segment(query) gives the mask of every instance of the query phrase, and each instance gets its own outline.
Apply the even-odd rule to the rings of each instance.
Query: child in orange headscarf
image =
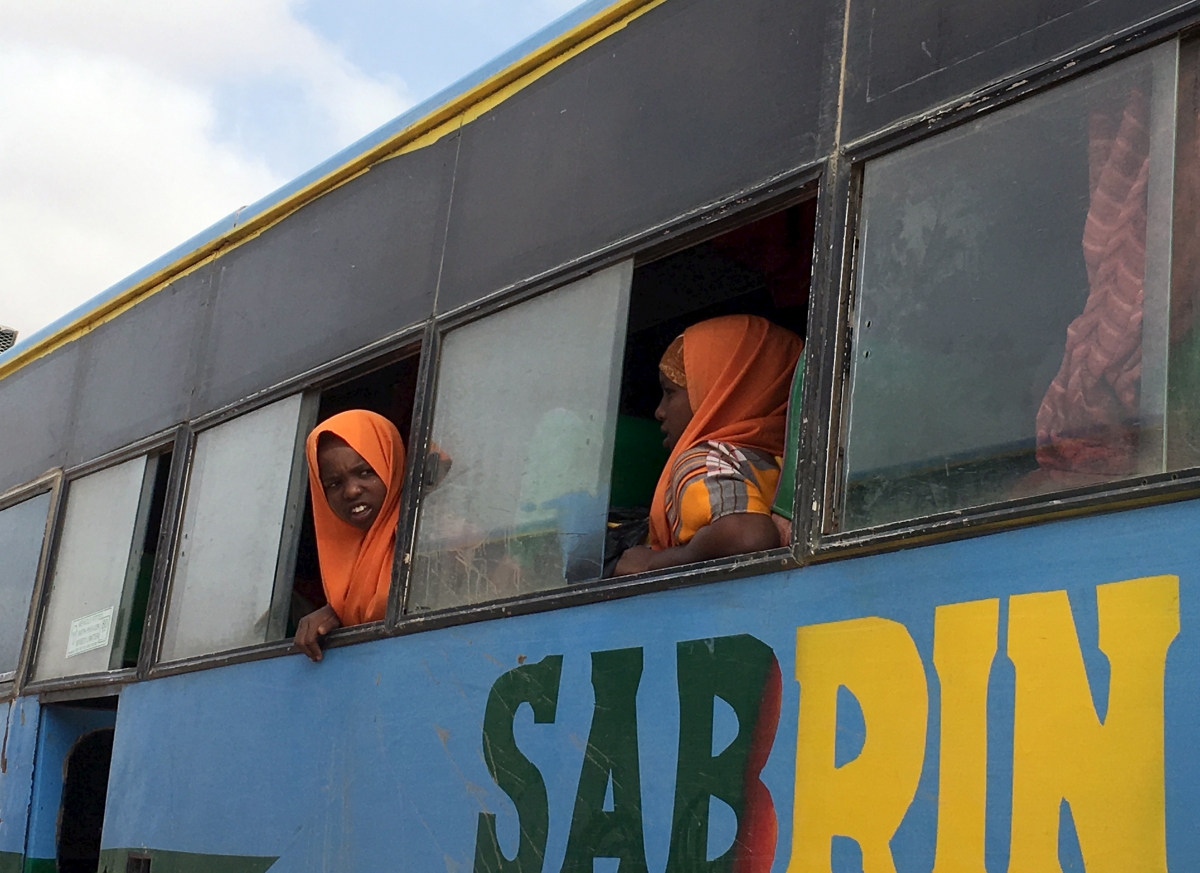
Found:
[[[371,411],[356,409],[337,414],[318,425],[307,437],[306,449],[319,563],[327,605],[304,617],[298,624],[294,644],[314,661],[321,660],[320,638],[334,629],[384,619],[390,587],[401,491],[405,467],[405,447],[394,423]]]
[[[650,511],[650,545],[630,548],[620,558],[614,573],[628,574],[778,547],[781,539],[771,516],[771,505],[779,478],[791,378],[803,348],[803,341],[791,332],[753,315],[719,317],[691,326],[669,346],[661,361],[659,376],[664,394],[656,411],[670,456],[658,483]]]

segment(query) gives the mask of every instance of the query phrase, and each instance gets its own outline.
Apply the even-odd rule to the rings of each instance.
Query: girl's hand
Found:
[[[294,640],[295,647],[315,662],[322,660],[323,655],[320,645],[321,638],[342,625],[332,606],[328,604],[302,618],[298,625]]]
[[[627,575],[643,572],[652,569],[651,562],[655,555],[655,551],[650,546],[641,545],[631,547],[624,552],[619,559],[613,572],[614,576]]]

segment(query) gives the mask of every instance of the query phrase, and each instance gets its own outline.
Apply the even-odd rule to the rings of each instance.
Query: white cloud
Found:
[[[4,40],[51,48],[71,48],[134,59],[140,66],[160,76],[201,86],[248,79],[269,79],[298,84],[335,125],[338,139],[356,138],[401,111],[410,103],[399,80],[384,83],[362,74],[338,49],[292,15],[296,0],[104,0],[38,0],[34,2],[0,2],[0,31]]]
[[[296,159],[313,163],[401,112],[409,101],[400,82],[368,78],[324,39],[294,18],[287,0],[211,0],[185,3],[166,0],[40,0],[29,2],[0,1],[0,283],[0,320],[28,335],[242,205],[266,195],[298,170]],[[295,114],[272,143],[270,130],[258,138],[266,150],[254,155],[231,136],[221,95],[233,88],[243,104],[237,108],[243,118],[279,117],[280,106],[267,104],[270,95],[286,92],[298,95],[282,108]]]

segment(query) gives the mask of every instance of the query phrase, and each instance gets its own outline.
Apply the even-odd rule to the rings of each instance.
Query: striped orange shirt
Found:
[[[687,544],[699,529],[726,515],[749,513],[769,515],[780,475],[779,460],[763,451],[722,442],[706,441],[698,444],[678,457],[673,467],[666,499],[666,517],[676,544]]]

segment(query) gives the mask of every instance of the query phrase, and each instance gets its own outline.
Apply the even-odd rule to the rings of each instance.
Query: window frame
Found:
[[[585,278],[626,262],[631,262],[631,272],[638,262],[635,256],[627,255],[592,266],[569,279],[541,288],[533,293],[503,299],[486,308],[473,310],[459,317],[433,322],[433,332],[436,355],[430,359],[430,392],[425,400],[419,453],[409,448],[409,456],[427,457],[436,416],[437,388],[442,369],[442,354],[446,335],[498,313],[571,287]],[[408,621],[413,616],[406,613],[410,598],[422,506],[420,498],[425,486],[425,464],[421,462],[408,471],[416,478],[405,480],[405,504],[411,502],[413,509],[412,518],[407,517],[402,510],[401,523],[411,522],[411,529],[406,529],[405,548],[401,551],[401,539],[397,537],[397,552],[403,558],[393,564],[393,591],[399,574],[402,593],[392,627]],[[595,579],[536,592],[521,593],[513,596],[422,611],[419,615],[454,614],[471,611],[469,607],[523,600],[534,594],[573,590],[605,580]],[[410,443],[416,431],[414,422]],[[424,387],[418,375],[418,386]],[[411,481],[417,487],[407,487]]]
[[[56,467],[25,483],[15,486],[0,494],[0,512],[43,494],[50,493],[50,498],[37,565],[23,632],[20,652],[15,670],[10,674],[0,674],[0,701],[13,699],[23,691],[23,678],[33,654],[33,636],[52,553],[52,542],[58,526],[59,507],[63,490],[63,468]]]
[[[1200,497],[1200,466],[1150,475],[1134,475],[1104,483],[1062,489],[1028,497],[993,502],[846,531],[837,528],[844,473],[844,447],[851,386],[850,377],[855,347],[853,332],[857,286],[864,169],[871,160],[895,152],[1163,44],[1185,41],[1200,38],[1200,15],[1194,10],[1185,14],[1174,13],[1155,22],[1112,37],[1031,70],[1016,72],[975,94],[883,131],[845,145],[837,195],[842,237],[836,246],[841,268],[822,290],[823,303],[833,322],[825,354],[828,385],[822,395],[828,415],[824,428],[812,436],[820,445],[814,493],[819,495],[819,510],[809,517],[807,560],[817,562],[953,540],[1089,514],[1122,510]]]
[[[428,332],[428,320],[405,328],[364,347],[281,382],[251,396],[199,416],[180,426],[179,475],[172,479],[174,502],[169,490],[168,504],[172,511],[171,539],[160,546],[159,557],[167,562],[160,574],[158,566],[152,587],[138,679],[149,679],[297,653],[290,637],[167,661],[161,657],[188,484],[198,435],[210,429],[294,395],[302,394],[302,420],[307,406],[315,414],[322,392],[398,361],[419,355],[417,396],[414,408],[414,429],[422,400],[420,374],[426,353],[423,339]],[[294,563],[303,513],[307,476],[291,476],[288,501],[299,500],[294,512],[287,511],[279,551],[289,550],[288,563]],[[343,645],[382,638],[388,634],[387,620],[335,631],[327,640],[327,645]],[[293,471],[304,469],[303,440],[308,431],[298,427]],[[411,474],[416,456],[409,451],[406,476]],[[285,548],[284,537],[291,539]]]
[[[421,403],[414,417],[409,449],[410,460],[427,453],[436,407],[436,392],[443,336],[462,326],[566,286],[590,274],[632,258],[635,268],[691,247],[799,203],[817,199],[816,229],[810,286],[808,335],[804,352],[806,367],[813,366],[820,344],[812,340],[820,279],[827,260],[822,229],[827,225],[831,200],[827,191],[828,161],[821,161],[800,168],[757,189],[717,203],[654,228],[578,262],[496,293],[487,299],[433,318],[425,347],[431,351],[418,378]],[[419,512],[419,494],[424,484],[424,465],[410,464],[403,503],[394,572],[388,617],[389,635],[400,635],[511,616],[535,613],[692,585],[711,583],[797,568],[806,561],[802,543],[812,501],[806,497],[811,464],[806,461],[813,442],[802,427],[794,502],[793,535],[789,545],[617,578],[602,578],[544,591],[524,593],[505,598],[411,614],[404,613],[409,595]],[[816,380],[805,379],[804,397],[807,402]],[[341,630],[330,637],[330,644],[337,645]],[[817,419],[807,416],[809,425]]]
[[[308,387],[295,390],[259,395],[254,402],[226,408],[200,418],[186,427],[186,440],[180,444],[183,466],[177,504],[174,508],[174,524],[170,541],[166,545],[168,561],[154,605],[157,618],[147,673],[148,678],[161,675],[165,668],[202,663],[226,653],[242,653],[276,645],[286,640],[272,640],[247,646],[169,660],[163,660],[163,648],[177,566],[177,558],[198,438],[203,434],[243,416],[299,394],[300,406],[288,487],[277,557],[277,562],[270,609],[274,613],[279,608],[275,604],[281,578],[289,567],[294,567],[303,507],[303,489],[308,480],[298,474],[304,464],[303,439],[315,416],[319,393]],[[281,616],[273,614],[269,628],[277,627]]]
[[[19,693],[43,693],[122,685],[141,677],[149,652],[149,644],[155,619],[155,590],[165,569],[167,556],[163,552],[167,537],[172,534],[178,517],[173,502],[177,494],[177,480],[183,464],[178,452],[182,428],[170,428],[156,433],[94,459],[65,469],[60,474],[59,490],[52,506],[53,523],[44,546],[46,552],[27,632],[27,647],[20,670]],[[38,648],[51,594],[50,582],[55,568],[65,520],[67,497],[71,482],[145,455],[160,455],[165,451],[173,451],[159,537],[137,665],[133,667],[37,680],[33,676]]]

